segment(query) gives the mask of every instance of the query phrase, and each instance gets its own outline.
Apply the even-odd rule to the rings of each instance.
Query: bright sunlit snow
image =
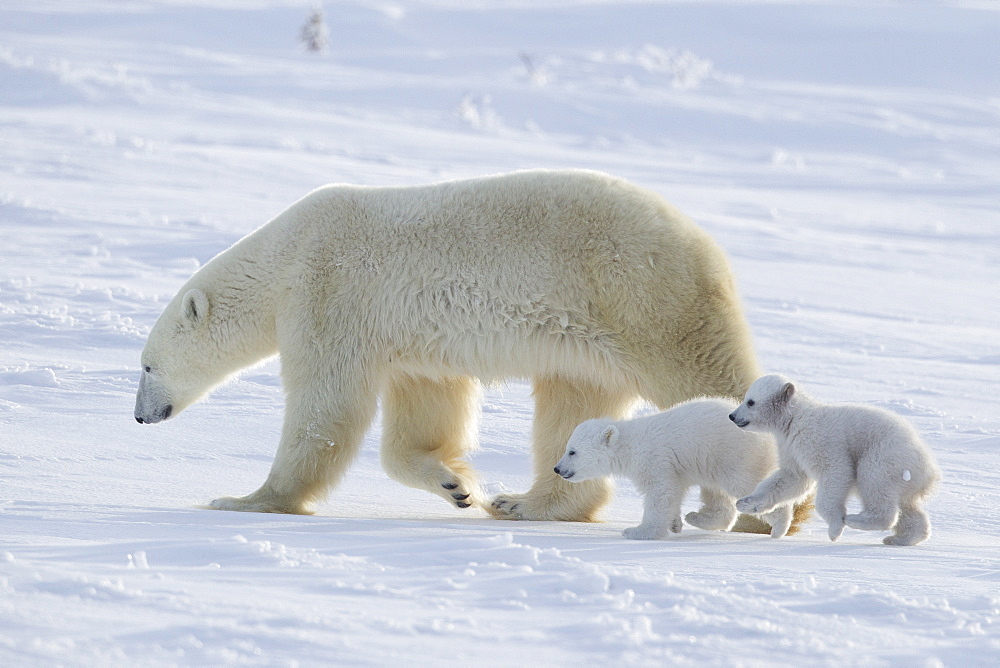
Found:
[[[0,7],[0,665],[899,665],[994,666],[1000,663],[1000,208],[1000,7],[993,1],[663,1],[347,0],[322,6],[328,43],[311,52],[301,38],[315,5],[305,0],[5,0]],[[578,167],[613,172],[659,193],[697,220],[731,255],[764,369],[787,374],[821,400],[868,402],[906,417],[921,431],[945,473],[939,493],[928,502],[934,535],[915,548],[884,547],[881,532],[848,531],[834,544],[817,517],[791,538],[705,532],[689,526],[673,541],[628,541],[620,533],[641,516],[641,498],[624,482],[601,524],[502,522],[390,481],[378,466],[378,422],[346,479],[311,517],[212,512],[203,505],[220,495],[250,493],[264,481],[277,444],[284,402],[275,360],[251,370],[167,424],[138,425],[132,415],[141,347],[160,310],[198,266],[324,182],[415,184],[535,167]],[[518,380],[486,392],[476,465],[490,494],[530,485],[530,386]]]

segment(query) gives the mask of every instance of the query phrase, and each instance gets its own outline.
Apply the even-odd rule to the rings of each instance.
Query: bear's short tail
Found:
[[[814,509],[814,493],[794,505],[792,523],[786,535],[795,535],[800,529],[800,525],[810,518]],[[770,534],[771,526],[758,517],[741,513],[731,531],[745,533]]]

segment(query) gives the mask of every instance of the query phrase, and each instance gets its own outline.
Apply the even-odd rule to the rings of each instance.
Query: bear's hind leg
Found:
[[[475,472],[464,458],[474,443],[479,404],[480,390],[478,382],[469,377],[457,377],[440,380],[401,374],[390,381],[383,401],[383,435],[381,447],[381,463],[388,475],[405,485],[437,494],[459,509],[484,504]]]
[[[736,521],[738,514],[733,499],[719,490],[702,486],[700,493],[702,507],[696,512],[689,512],[684,519],[691,525],[704,530],[713,531],[728,531]]]
[[[918,544],[930,537],[931,531],[929,517],[915,500],[901,505],[899,518],[895,526],[893,534],[884,538],[883,543],[889,545],[901,545],[906,546]]]
[[[501,494],[494,498],[486,510],[499,519],[533,520],[594,521],[597,513],[610,499],[612,490],[611,482],[607,479],[596,479],[575,483],[567,482],[553,472],[553,468],[562,456],[567,442],[575,427],[584,420],[597,417],[624,418],[629,413],[637,398],[634,394],[623,390],[614,391],[584,382],[555,377],[536,379],[534,385],[535,413],[533,428],[533,447],[534,481],[530,490],[522,494]]]

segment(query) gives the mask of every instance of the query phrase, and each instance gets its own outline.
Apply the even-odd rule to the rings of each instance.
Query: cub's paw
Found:
[[[659,538],[658,533],[647,527],[640,526],[630,527],[623,530],[622,534],[625,538],[635,540],[651,540]]]
[[[736,503],[737,510],[744,513],[755,514],[755,515],[765,513],[772,509],[764,504],[761,498],[753,496],[749,496],[738,500]]]
[[[312,514],[312,511],[299,505],[285,504],[270,500],[261,500],[250,495],[245,497],[221,497],[212,501],[208,507],[212,509],[243,512],[255,512],[289,514]]]
[[[790,506],[782,506],[771,512],[763,515],[762,519],[771,525],[770,538],[781,538],[788,534],[792,521],[793,514]]]
[[[637,526],[624,529],[622,535],[626,538],[634,540],[653,540],[669,538],[671,533],[680,533],[682,528],[682,519],[678,517],[672,520],[667,527],[645,525],[641,524]]]
[[[844,520],[848,527],[861,530],[888,530],[896,523],[896,517],[888,515],[878,516],[871,513],[863,512],[856,514],[849,514],[845,516]]]
[[[725,518],[723,518],[717,514],[698,512],[690,512],[685,515],[685,521],[692,526],[707,531],[723,531],[728,530],[730,523],[725,522]]]
[[[828,531],[828,535],[831,541],[835,541],[839,539],[843,533],[845,525],[843,521],[838,522],[834,522],[829,524]]]

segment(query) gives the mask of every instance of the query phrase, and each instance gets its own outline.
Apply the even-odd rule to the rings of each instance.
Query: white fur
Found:
[[[736,499],[747,494],[778,465],[773,437],[745,432],[734,427],[728,416],[738,402],[723,398],[702,398],[684,402],[665,412],[623,421],[602,418],[585,421],[575,429],[567,444],[565,453],[553,471],[572,483],[615,474],[630,479],[644,496],[644,511],[641,525],[624,529],[623,536],[634,539],[661,539],[681,531],[681,505],[688,488],[699,485],[703,507],[684,516],[688,523],[703,529],[729,531],[737,520]],[[771,537],[784,536],[792,521],[792,506],[783,504],[765,514],[764,519],[772,525]]]
[[[930,521],[921,503],[933,490],[940,478],[940,472],[928,448],[906,421],[888,411],[863,405],[829,405],[818,402],[805,395],[782,375],[767,375],[755,381],[748,391],[744,402],[732,413],[731,420],[744,429],[774,433],[778,442],[780,469],[760,484],[754,493],[738,502],[736,507],[745,512],[765,512],[774,505],[804,495],[816,481],[816,511],[828,523],[830,540],[839,538],[845,526],[863,530],[895,530],[882,542],[894,545],[913,545],[930,537]],[[846,502],[852,491],[858,492],[864,509],[858,514],[846,514]]]
[[[417,187],[326,186],[312,193],[197,271],[154,325],[142,355],[143,372],[136,403],[136,419],[149,423],[174,416],[232,373],[279,352],[287,400],[283,433],[269,476],[259,490],[245,497],[216,499],[215,509],[304,513],[337,482],[355,456],[381,396],[384,416],[382,462],[389,475],[408,485],[434,492],[460,508],[479,503],[500,518],[590,520],[611,494],[606,480],[571,486],[551,472],[573,428],[584,419],[601,416],[624,417],[641,397],[663,408],[702,393],[740,397],[758,372],[750,338],[725,256],[703,231],[658,196],[607,175],[582,171],[531,171]],[[465,455],[474,442],[480,382],[529,377],[535,385],[534,484],[526,494],[505,494],[485,503]]]

